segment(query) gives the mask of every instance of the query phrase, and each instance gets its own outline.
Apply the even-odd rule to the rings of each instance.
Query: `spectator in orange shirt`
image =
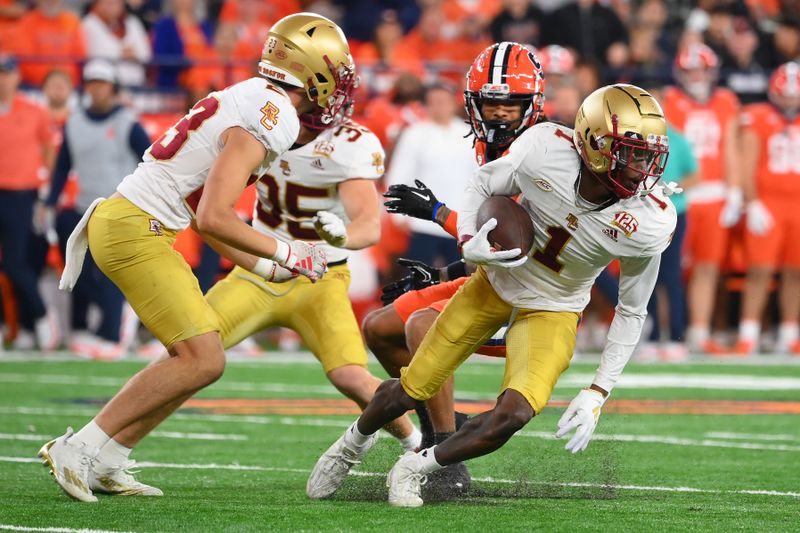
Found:
[[[353,48],[353,55],[361,75],[362,81],[370,95],[384,94],[390,91],[401,72],[409,72],[421,78],[425,76],[425,69],[421,60],[413,55],[401,53],[401,42],[403,38],[403,29],[396,12],[392,10],[387,10],[382,13],[380,22],[375,28],[373,40]]]
[[[15,27],[19,19],[26,13],[26,7],[24,3],[19,0],[0,0],[0,50],[11,51],[15,39],[16,31]]]
[[[18,25],[15,48],[20,60],[20,70],[23,82],[38,86],[42,84],[47,73],[54,68],[60,68],[69,73],[74,84],[79,81],[79,65],[86,57],[85,45],[79,19],[75,14],[63,8],[62,0],[36,0],[37,8],[24,15],[20,20]]]
[[[51,350],[57,346],[59,339],[55,317],[48,313],[38,289],[37,280],[29,264],[29,247],[34,204],[41,181],[40,173],[43,166],[51,164],[54,156],[49,118],[43,108],[26,99],[17,92],[20,78],[16,60],[9,56],[0,56],[0,144],[3,148],[0,152],[0,254],[2,258],[2,268],[13,286],[23,323],[32,323],[40,349]]]

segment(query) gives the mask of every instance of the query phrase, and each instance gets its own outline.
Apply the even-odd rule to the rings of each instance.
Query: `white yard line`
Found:
[[[791,492],[762,489],[739,489],[733,490],[707,489],[688,487],[650,486],[606,484],[578,482],[552,483],[548,482],[537,482],[486,477],[475,477],[473,481],[502,484],[532,484],[545,486],[587,488],[598,488],[650,492],[682,492],[716,494],[740,494],[800,498],[800,492]],[[137,466],[144,468],[158,468],[212,470],[254,471],[295,473],[308,474],[311,470],[303,469],[276,467],[268,467],[256,465],[224,464],[209,463],[205,464],[162,463],[148,462],[137,462]],[[0,462],[26,463],[39,462],[38,460],[24,457],[10,457],[0,456]],[[387,476],[385,472],[374,472],[354,471],[350,474],[356,476],[379,477]]]
[[[706,432],[703,437],[714,439],[730,439],[757,440],[780,441],[800,441],[800,436],[787,434],[761,434],[745,433],[723,432]]]
[[[634,442],[673,445],[679,446],[698,447],[728,448],[754,450],[762,450],[792,452],[800,452],[800,446],[793,446],[781,444],[771,444],[747,442],[736,442],[708,439],[697,439],[656,435],[612,434],[593,434],[592,441]],[[544,431],[520,431],[514,436],[550,440],[556,439],[553,433]],[[769,436],[765,435],[761,437],[765,439]]]
[[[4,524],[0,524],[0,530],[26,532],[36,532],[59,533],[124,533],[115,531],[107,530],[83,529],[76,529],[60,527],[32,527]]]
[[[218,441],[245,441],[249,439],[246,435],[234,434],[196,433],[170,432],[165,431],[155,431],[149,435],[158,438],[163,438],[187,440]],[[32,441],[43,442],[51,440],[59,435],[16,434],[0,433],[0,440]]]
[[[690,373],[652,374],[629,372],[621,377],[616,388],[639,389],[702,389],[729,390],[774,391],[800,391],[800,377],[784,377],[728,374],[704,374]],[[90,386],[120,388],[127,380],[122,378],[61,374],[44,374],[0,373],[0,383],[18,383],[43,385]],[[339,396],[337,390],[330,384],[314,385],[273,382],[267,383],[228,381],[222,381],[212,386],[215,391],[242,392],[298,393],[308,394]],[[558,382],[558,387],[583,387],[593,379],[593,374],[567,372]],[[462,399],[490,399],[496,396],[496,391],[475,391],[459,388],[456,394]]]
[[[613,434],[600,434],[593,434],[592,440],[661,444],[678,446],[724,448],[789,452],[800,452],[800,446],[759,442],[742,442],[735,439],[745,439],[767,441],[773,440],[790,441],[799,441],[800,437],[783,434],[751,434],[719,433],[720,437],[713,437],[709,434],[705,434],[703,439],[659,435]],[[328,427],[345,429],[348,423],[342,419],[280,416],[198,414],[176,413],[170,419],[180,421],[231,423],[258,425],[274,425]],[[0,407],[0,413],[14,413],[49,416],[66,416],[70,414],[69,410],[62,410],[50,408],[33,408],[29,407],[9,408]],[[544,431],[523,431],[516,433],[517,437],[551,440],[555,438],[552,432]],[[91,416],[94,412],[82,412],[81,416]],[[183,435],[193,435],[189,433],[179,433]],[[723,435],[732,435],[724,438]]]

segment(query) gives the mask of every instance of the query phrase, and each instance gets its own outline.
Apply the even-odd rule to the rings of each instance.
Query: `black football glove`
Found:
[[[440,281],[440,274],[439,269],[429,266],[421,262],[404,258],[400,258],[397,263],[409,269],[409,274],[399,280],[389,283],[382,288],[381,300],[384,306],[390,304],[404,293],[438,284]]]
[[[388,212],[401,214],[424,220],[434,220],[436,212],[443,204],[439,202],[433,193],[424,183],[419,180],[415,180],[416,188],[403,184],[392,185],[389,189],[383,196],[391,199],[384,203]]]

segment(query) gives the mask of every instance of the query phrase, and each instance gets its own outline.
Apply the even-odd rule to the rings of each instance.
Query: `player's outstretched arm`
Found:
[[[343,221],[331,213],[323,212],[318,213],[315,225],[320,236],[332,245],[353,250],[362,249],[376,244],[380,239],[381,232],[380,221],[380,206],[379,197],[373,181],[365,179],[352,179],[341,182],[338,186],[339,195],[350,223],[345,226]],[[329,222],[324,225],[322,213],[327,213]]]
[[[429,188],[420,180],[415,180],[416,187],[400,184],[393,185],[382,195],[389,200],[383,202],[388,212],[405,215],[424,220],[433,220],[454,237],[458,239],[457,224],[457,212],[453,211],[437,198]]]
[[[317,268],[306,268],[315,263],[313,247],[300,243],[287,244],[263,234],[252,228],[239,218],[234,208],[252,172],[267,157],[267,149],[249,133],[240,127],[232,127],[225,131],[222,136],[224,147],[210,170],[197,210],[196,217],[198,231],[204,236],[209,236],[231,247],[256,256],[275,260],[279,264],[315,280],[320,276]]]
[[[598,369],[590,387],[582,390],[570,404],[558,423],[556,437],[560,438],[576,430],[564,448],[573,454],[586,449],[599,420],[601,409],[606,399],[621,375],[639,340],[647,313],[647,306],[656,282],[660,261],[660,254],[650,257],[620,259],[621,272],[619,286],[619,300]]]

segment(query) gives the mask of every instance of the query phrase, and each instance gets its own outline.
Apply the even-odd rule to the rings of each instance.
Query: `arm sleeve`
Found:
[[[46,201],[46,205],[53,207],[57,204],[60,196],[66,184],[72,165],[67,135],[65,127],[62,143],[58,153],[52,178],[49,192]]]
[[[482,203],[491,196],[513,196],[519,194],[521,191],[516,181],[515,165],[509,155],[498,159],[480,168],[470,181],[466,189],[465,200],[465,208],[459,213],[458,222],[458,230],[459,236],[475,234],[477,230],[476,225],[477,211]]]
[[[655,286],[660,262],[660,254],[651,257],[637,258],[625,258],[620,260],[621,270],[619,285],[619,302],[615,310],[615,315],[612,321],[606,344],[601,356],[600,365],[596,372],[593,383],[610,393],[630,358],[639,339],[647,313],[647,305]]]
[[[141,124],[139,122],[135,122],[132,126],[129,135],[129,145],[132,151],[141,159],[146,150],[148,149],[151,144],[151,140]]]

